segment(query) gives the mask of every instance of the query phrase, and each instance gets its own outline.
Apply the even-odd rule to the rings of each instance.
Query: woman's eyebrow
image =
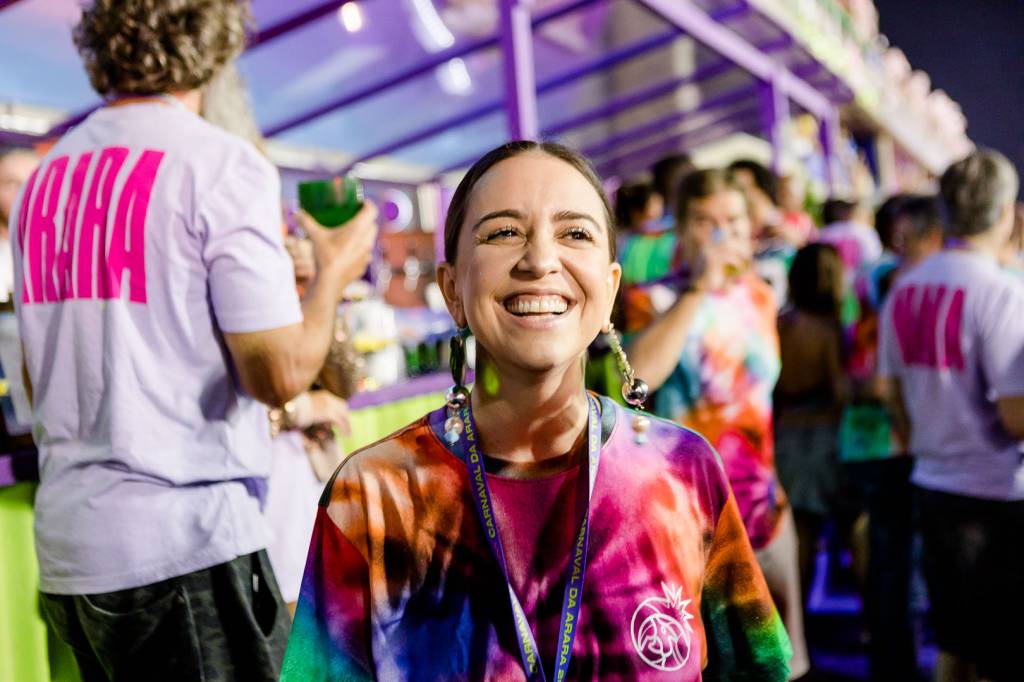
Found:
[[[558,212],[553,215],[554,222],[576,221],[584,220],[589,222],[599,229],[602,227],[595,218],[587,214],[569,210],[564,210]]]
[[[521,221],[525,219],[524,215],[519,211],[512,209],[504,209],[488,213],[481,218],[472,226],[471,230],[475,232],[482,224],[490,220],[500,218],[509,218]]]

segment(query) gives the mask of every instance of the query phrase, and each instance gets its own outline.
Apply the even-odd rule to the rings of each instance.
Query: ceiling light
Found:
[[[338,20],[348,33],[355,33],[362,29],[364,22],[361,9],[359,5],[355,0],[352,0],[342,5],[338,11]]]

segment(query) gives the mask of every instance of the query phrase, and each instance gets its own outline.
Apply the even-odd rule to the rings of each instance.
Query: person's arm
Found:
[[[357,216],[340,228],[324,229],[302,213],[300,218],[313,244],[317,267],[317,274],[307,289],[302,305],[303,322],[265,331],[223,334],[237,371],[243,388],[256,399],[271,406],[281,406],[307,389],[321,369],[332,339],[336,310],[346,286],[362,275],[369,263],[376,236],[376,208],[368,203]]]
[[[642,378],[649,386],[652,391],[656,390],[667,380],[678,365],[693,322],[706,295],[702,289],[693,289],[683,293],[668,311],[636,336],[627,349],[627,354],[636,376]]]
[[[709,240],[700,247],[690,264],[693,275],[690,288],[682,292],[673,305],[661,316],[636,335],[626,350],[636,375],[647,383],[652,391],[657,390],[667,380],[678,365],[693,323],[708,291],[719,290],[727,282],[726,271],[728,266],[739,267],[721,244]]]
[[[27,361],[24,348],[24,344],[22,344],[21,353],[22,351],[21,373],[24,389],[29,405],[34,407],[33,392],[33,388],[28,370]]]
[[[874,392],[886,407],[892,420],[893,427],[900,442],[905,449],[909,447],[911,436],[911,425],[904,401],[900,383],[897,378],[889,376],[878,376],[873,380]]]
[[[1019,440],[1024,441],[1024,395],[1020,396],[1008,397],[997,399],[997,408],[1004,427],[1013,438]]]
[[[1001,295],[989,297],[979,311],[981,335],[979,350],[982,368],[988,388],[994,396],[1001,424],[1007,433],[1016,440],[1024,441],[1024,286],[1007,276],[1008,283]]]
[[[824,351],[827,377],[833,392],[833,398],[837,404],[843,404],[849,401],[852,391],[851,384],[842,360],[842,337],[838,326],[832,328],[827,336]]]
[[[895,433],[904,450],[909,451],[912,425],[907,407],[904,401],[903,392],[899,377],[903,366],[902,355],[897,338],[896,329],[893,317],[895,313],[894,298],[891,291],[879,313],[878,322],[878,335],[877,366],[875,375],[870,383],[870,393],[885,405],[890,416]]]
[[[707,643],[707,665],[701,677],[709,681],[756,680],[767,682],[783,682],[788,679],[792,648],[780,616],[775,606],[745,531],[735,499],[730,492],[717,522],[706,566],[701,605],[701,612]]]
[[[351,495],[341,493],[338,488],[349,492],[353,486],[337,479],[328,486],[317,513],[303,580],[280,676],[281,682],[326,682],[333,680],[367,681],[376,679],[372,658],[370,628],[370,585],[369,568],[365,555],[365,520],[355,517],[357,506]],[[336,505],[331,499],[336,495],[345,498]]]

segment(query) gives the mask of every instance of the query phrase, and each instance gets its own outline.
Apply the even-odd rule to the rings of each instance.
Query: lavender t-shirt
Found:
[[[275,169],[252,146],[217,129],[181,107],[157,101],[100,109],[58,142],[23,189],[11,223],[15,238],[15,299],[35,402],[35,439],[40,451],[41,482],[36,501],[36,538],[43,591],[61,594],[95,593],[136,587],[214,565],[263,548],[268,538],[258,499],[270,466],[269,436],[265,409],[240,389],[220,332],[249,332],[277,328],[302,321],[290,263],[280,235],[279,179]]]
[[[995,260],[973,251],[947,250],[934,255],[900,278],[887,298],[882,314],[879,347],[879,373],[899,379],[911,426],[911,453],[917,457],[912,480],[923,488],[975,497],[1002,500],[1024,499],[1024,458],[1021,451],[1022,443],[1013,439],[1001,425],[995,401],[1000,398],[1024,395],[1024,283],[1001,270]]]
[[[851,221],[834,223],[823,228],[819,234],[818,241],[831,245],[837,250],[851,279],[856,272],[866,264],[875,262],[881,257],[883,250],[880,240],[875,230],[870,226]]]

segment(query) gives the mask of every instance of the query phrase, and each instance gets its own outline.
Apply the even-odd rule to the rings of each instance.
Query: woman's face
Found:
[[[738,190],[724,189],[703,198],[689,200],[686,209],[686,221],[684,227],[684,242],[688,251],[694,254],[703,253],[710,249],[716,249],[730,272],[744,271],[751,263],[753,256],[753,244],[751,232],[751,223],[745,198]]]
[[[502,161],[491,168],[473,188],[459,239],[455,266],[442,264],[438,279],[454,320],[461,326],[469,325],[479,345],[496,366],[531,371],[552,371],[577,361],[609,320],[620,277],[620,266],[610,261],[609,234],[602,200],[586,178],[566,162],[541,152],[530,152]]]

